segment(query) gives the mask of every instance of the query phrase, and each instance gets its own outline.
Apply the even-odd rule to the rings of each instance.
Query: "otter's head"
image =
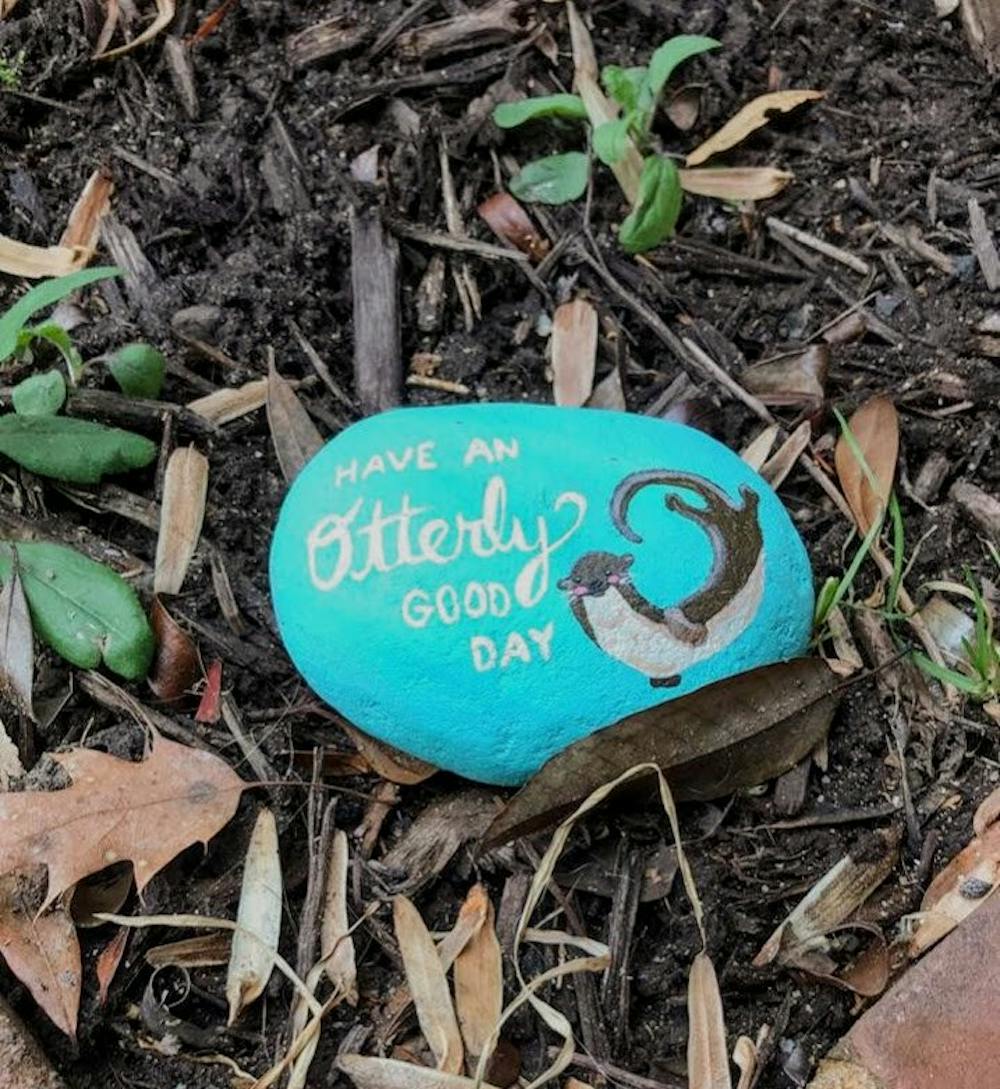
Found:
[[[560,580],[557,585],[559,589],[566,591],[572,599],[588,596],[601,596],[610,588],[626,584],[631,580],[628,570],[633,561],[633,556],[629,554],[618,556],[605,552],[592,552],[584,555],[575,563],[569,576]]]

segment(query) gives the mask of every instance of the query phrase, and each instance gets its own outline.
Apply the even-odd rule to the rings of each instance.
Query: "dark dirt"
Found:
[[[269,345],[284,376],[307,380],[300,393],[326,435],[356,416],[318,381],[292,330],[294,321],[351,397],[352,318],[349,207],[373,200],[350,180],[349,162],[376,143],[381,149],[380,203],[396,221],[444,231],[437,148],[445,137],[468,233],[493,242],[474,207],[494,190],[494,152],[521,157],[570,145],[572,134],[501,134],[482,118],[480,99],[503,77],[517,93],[569,87],[573,73],[561,4],[525,5],[550,25],[561,54],[554,69],[537,49],[492,45],[430,61],[429,69],[492,54],[498,63],[461,83],[442,77],[411,86],[423,68],[392,45],[374,60],[368,49],[406,6],[401,2],[241,0],[191,53],[198,115],[188,117],[164,57],[164,38],[114,63],[90,62],[99,5],[23,0],[0,26],[0,59],[23,55],[18,88],[0,88],[0,228],[35,245],[51,245],[90,172],[104,164],[115,177],[114,217],[131,231],[149,264],[145,277],[95,291],[77,339],[87,357],[140,337],[159,343],[174,364],[162,398],[179,403],[265,374]],[[700,116],[692,133],[658,132],[669,149],[691,148],[768,85],[823,88],[826,100],[770,126],[724,157],[726,163],[781,165],[796,177],[782,195],[740,214],[712,200],[687,199],[679,238],[637,264],[615,250],[620,194],[602,173],[588,223],[612,276],[675,328],[695,337],[738,378],[744,366],[804,343],[861,298],[896,331],[895,345],[874,334],[833,347],[826,406],[814,419],[817,456],[829,464],[835,428],[829,404],[848,410],[875,391],[892,394],[901,411],[904,519],[912,590],[931,579],[997,575],[976,528],[947,495],[958,478],[1000,492],[996,450],[998,362],[975,352],[972,327],[1000,308],[971,256],[967,199],[973,189],[992,219],[1000,192],[1000,148],[995,85],[969,53],[958,23],[936,20],[929,0],[884,4],[814,0],[764,5],[747,0],[638,0],[587,5],[601,62],[642,63],[653,44],[677,32],[714,34],[725,48],[692,67],[703,93]],[[682,817],[723,992],[730,1037],[774,1028],[761,1087],[802,1085],[812,1064],[852,1022],[853,997],[826,985],[749,964],[779,920],[835,861],[902,816],[779,831],[770,789],[722,806],[686,806]],[[231,635],[214,592],[207,548],[200,549],[174,614],[197,635],[204,658],[222,657],[225,681],[254,739],[282,776],[303,772],[291,757],[320,741],[347,749],[340,731],[304,708],[309,696],[279,648],[268,603],[265,552],[284,487],[262,410],[195,440],[211,462],[205,534],[220,550],[248,631]],[[544,344],[534,322],[574,288],[587,294],[607,320],[597,376],[621,360],[628,409],[646,411],[681,372],[675,357],[569,246],[547,271],[545,300],[512,262],[470,261],[483,301],[483,318],[468,332],[452,296],[437,330],[418,331],[415,292],[434,250],[401,238],[403,356],[436,355],[435,377],[468,386],[467,398],[551,401]],[[568,984],[555,999],[578,1028],[578,1050],[669,1086],[683,1084],[686,974],[698,937],[679,882],[668,898],[640,905],[634,931],[626,1025],[613,999],[580,1033],[579,988]],[[97,1005],[93,961],[109,933],[83,931],[86,979],[78,1043],[60,1037],[4,968],[0,987],[28,1019],[72,1089],[229,1086],[229,1070],[150,1050],[135,1014],[149,975],[141,953],[168,933],[135,937],[103,1007]],[[912,722],[908,769],[922,835],[939,834],[935,869],[969,839],[973,808],[997,780],[997,727],[970,703],[962,721]],[[852,688],[833,724],[826,770],[811,772],[804,814],[899,805],[902,797],[889,708],[870,679]],[[189,850],[150,886],[143,909],[233,915],[255,800],[204,852]],[[148,565],[136,584],[147,592],[156,534],[92,502],[82,506],[5,465],[0,505],[5,516],[34,520],[72,541],[77,526]],[[358,940],[362,1004],[330,1015],[309,1085],[338,1084],[333,1058],[347,1029],[368,1023],[400,970],[385,942],[392,916],[387,900]],[[446,929],[478,871],[497,903],[512,873],[530,871],[536,855],[518,847],[475,862],[465,849],[416,899],[434,929]],[[804,471],[795,470],[780,490],[812,553],[817,580],[843,571],[848,525]],[[290,989],[276,976],[265,999],[213,1048],[259,1074],[282,1052]],[[307,865],[305,788],[276,790],[288,891],[283,952],[293,960]],[[657,816],[599,814],[574,838],[567,869],[602,849],[623,865],[630,846],[662,844],[665,823]],[[122,721],[77,688],[64,709],[29,742],[37,752],[85,737],[121,749]],[[703,382],[694,402],[698,422],[738,449],[761,429],[753,414]],[[802,264],[768,235],[763,216],[777,216],[869,260],[869,278],[805,250]],[[886,932],[920,903],[919,842],[908,843],[881,896]],[[334,15],[353,38],[347,52],[303,68],[289,65],[288,40]],[[373,855],[379,860],[428,802],[463,786],[441,775],[418,787],[403,787]],[[952,275],[886,241],[875,220],[916,228],[955,263]],[[182,1014],[210,1029],[225,1023],[220,972],[197,971],[202,994]],[[377,779],[331,780],[340,827],[355,828]],[[550,1038],[526,1015],[509,1032],[529,1071],[540,1071]],[[921,506],[907,487],[931,453],[947,458],[945,481]],[[608,900],[583,891],[572,898],[590,936],[608,939]],[[388,890],[375,865],[362,865],[352,915]],[[556,237],[584,235],[580,208],[546,210]],[[187,1],[169,33],[189,35],[213,7]],[[246,774],[241,755],[221,725],[203,736]],[[39,692],[58,691],[66,669],[44,657]],[[409,403],[447,403],[463,396],[410,386]],[[726,254],[756,257],[777,267],[772,275],[727,264]],[[121,483],[150,497],[156,485],[150,472]],[[441,0],[417,24],[465,7]],[[165,712],[190,729],[195,703]],[[896,259],[909,287],[896,283],[882,256]],[[860,602],[875,585],[866,568],[855,591]],[[9,277],[0,286],[0,305],[20,291]],[[178,330],[225,353],[212,359]],[[181,423],[171,441],[191,441]]]

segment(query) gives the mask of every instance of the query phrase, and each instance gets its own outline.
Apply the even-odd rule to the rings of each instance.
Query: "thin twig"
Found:
[[[867,275],[870,270],[869,264],[850,252],[826,242],[822,239],[773,216],[767,216],[765,222],[771,232],[781,234],[791,238],[803,245],[848,267],[862,275]]]

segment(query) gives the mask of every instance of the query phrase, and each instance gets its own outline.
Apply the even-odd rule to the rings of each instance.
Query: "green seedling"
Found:
[[[27,52],[23,49],[12,55],[8,55],[6,51],[0,50],[0,85],[16,91],[20,86]]]
[[[683,199],[680,176],[673,159],[653,149],[652,126],[664,88],[678,65],[689,58],[721,46],[715,39],[684,34],[667,40],[654,52],[648,65],[625,68],[611,64],[603,69],[600,77],[607,93],[619,106],[621,115],[590,130],[594,155],[607,166],[615,166],[634,145],[644,157],[637,202],[619,230],[619,242],[627,252],[638,253],[651,249],[673,234]],[[533,202],[563,204],[580,198],[587,189],[590,166],[588,156],[579,151],[552,155],[528,164],[510,183],[510,190],[518,198]],[[498,105],[493,113],[495,124],[504,129],[535,121],[564,121],[589,123],[587,110],[582,99],[572,94],[558,94]]]
[[[961,641],[965,659],[958,662],[957,669],[939,665],[920,652],[914,652],[913,657],[918,666],[930,676],[943,683],[950,684],[976,701],[984,703],[996,699],[1000,693],[1000,646],[995,637],[994,619],[991,609],[967,568],[965,578],[976,611],[972,637]]]

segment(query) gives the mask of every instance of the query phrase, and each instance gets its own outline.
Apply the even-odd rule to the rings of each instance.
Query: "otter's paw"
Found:
[[[659,678],[650,678],[650,685],[655,688],[669,688],[676,687],[681,681],[680,675],[676,675],[671,677]]]

